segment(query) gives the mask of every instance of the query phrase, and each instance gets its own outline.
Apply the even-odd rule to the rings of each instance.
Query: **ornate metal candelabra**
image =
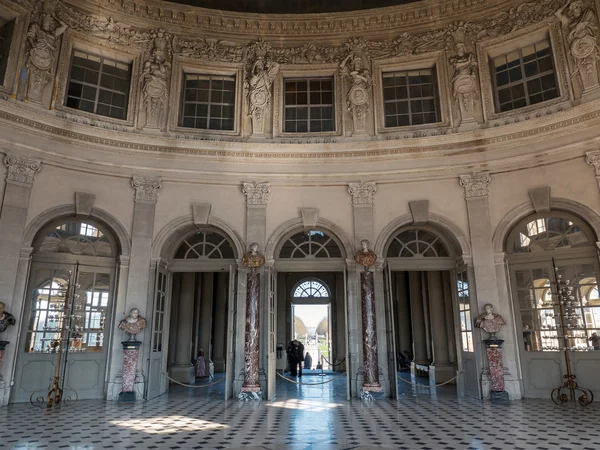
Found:
[[[552,283],[556,289],[555,297],[559,312],[560,320],[560,334],[558,337],[560,343],[561,339],[563,343],[562,349],[565,356],[566,374],[562,376],[565,380],[562,385],[554,389],[550,395],[554,403],[559,404],[577,400],[582,406],[586,406],[593,402],[593,391],[579,386],[575,380],[576,376],[572,373],[571,358],[571,347],[569,339],[573,337],[568,336],[572,329],[571,321],[577,320],[578,316],[576,309],[577,305],[577,301],[573,293],[573,286],[570,286],[569,280],[563,281],[553,258],[552,261],[555,274],[557,281]]]
[[[79,271],[79,263],[77,263],[74,276],[72,271],[69,271],[69,279],[66,285],[65,297],[62,314],[57,321],[61,325],[59,329],[60,338],[51,340],[50,346],[56,353],[56,363],[54,376],[52,378],[45,398],[41,395],[36,397],[37,390],[30,397],[30,402],[35,406],[42,406],[45,404],[47,408],[77,400],[78,396],[77,392],[72,389],[68,389],[74,393],[74,399],[71,395],[64,397],[64,391],[65,375],[72,338],[77,337],[71,333],[81,330],[81,327],[75,325],[75,321],[81,317],[75,314],[75,300],[80,296],[76,291],[80,286],[77,282]]]

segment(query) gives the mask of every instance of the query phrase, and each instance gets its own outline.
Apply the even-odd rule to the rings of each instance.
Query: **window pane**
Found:
[[[384,85],[391,86],[383,91],[385,104],[384,111],[386,127],[413,125],[428,123],[434,123],[439,121],[438,113],[439,105],[437,97],[437,88],[435,84],[435,73],[433,69],[393,72],[383,74]]]
[[[235,101],[235,77],[202,75],[194,74],[185,74],[184,81],[184,86],[180,126],[191,128],[233,131],[234,127]]]
[[[76,49],[72,54],[67,95],[65,106],[100,115],[120,119],[126,119],[126,109],[130,83],[129,75],[130,71],[130,65],[84,52]],[[115,78],[116,74],[120,78]]]
[[[332,78],[313,78],[309,79],[286,79],[284,83],[285,130],[287,132],[312,132],[335,131],[333,99],[334,99]]]

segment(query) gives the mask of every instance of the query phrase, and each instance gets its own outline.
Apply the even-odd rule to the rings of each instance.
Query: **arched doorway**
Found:
[[[554,211],[546,214],[534,214],[523,219],[515,225],[505,241],[505,250],[508,256],[513,302],[523,375],[524,395],[530,397],[549,397],[552,390],[561,384],[566,370],[564,352],[566,335],[570,351],[572,368],[579,384],[593,390],[600,388],[597,373],[600,362],[600,351],[595,351],[590,339],[593,332],[600,333],[600,301],[598,297],[597,277],[599,272],[598,257],[595,247],[596,237],[590,227],[579,218],[567,213]],[[573,288],[573,298],[565,307],[565,328],[562,329],[555,285],[559,276]]]
[[[43,397],[58,365],[65,395],[82,399],[103,398],[105,391],[107,357],[112,337],[107,330],[111,330],[115,289],[115,272],[119,250],[114,234],[106,225],[92,218],[70,218],[56,220],[41,228],[33,241],[32,263],[26,297],[12,402],[24,402],[39,396]],[[66,327],[66,331],[61,334],[61,330]]]
[[[388,327],[393,329],[397,376],[404,379],[429,384],[449,382],[454,385],[458,367],[464,367],[469,379],[459,386],[461,391],[478,397],[478,381],[473,344],[470,291],[466,267],[460,265],[460,259],[455,250],[458,246],[453,246],[439,229],[429,226],[412,226],[400,228],[392,234],[384,248],[387,296],[390,300]],[[399,389],[405,388],[406,384],[400,384]]]
[[[271,339],[276,342],[278,348],[285,350],[289,341],[294,338],[294,305],[328,305],[327,324],[327,337],[322,337],[322,351],[327,347],[327,358],[333,371],[345,373],[346,367],[347,342],[345,265],[346,251],[338,238],[329,230],[319,227],[309,230],[300,230],[296,229],[285,234],[277,244],[274,251],[274,265],[271,271],[271,288],[269,332]],[[283,374],[287,368],[287,359],[284,351],[278,354],[275,363],[269,366],[268,380],[269,378],[268,399],[275,397],[275,371]],[[314,342],[315,333],[307,338]],[[316,368],[317,362],[313,355],[313,364]],[[286,383],[278,378],[277,383]],[[320,345],[317,338],[316,349]]]
[[[163,341],[162,348],[168,353],[167,364],[170,377],[182,383],[189,384],[201,383],[224,378],[223,388],[225,397],[230,398],[233,376],[233,334],[235,319],[233,315],[236,284],[238,255],[233,240],[223,231],[216,227],[194,227],[180,234],[179,239],[173,240],[167,255],[166,267],[158,270],[156,298],[162,295],[161,285],[167,284],[167,295],[170,301],[170,311],[166,315],[166,308],[160,311],[161,301],[155,301],[155,314],[165,314],[164,321],[155,321],[155,325],[163,324],[163,330],[155,329],[152,333],[161,333],[157,340],[169,338],[167,343]],[[163,351],[153,348],[153,355]]]

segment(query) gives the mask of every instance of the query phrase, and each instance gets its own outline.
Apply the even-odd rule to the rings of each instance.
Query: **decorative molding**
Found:
[[[301,213],[303,224],[304,229],[315,229],[317,225],[319,214],[319,210],[315,208],[302,208]]]
[[[40,161],[29,159],[22,157],[8,154],[5,158],[5,165],[7,166],[6,181],[9,183],[30,187],[33,185],[35,174],[41,170],[42,165]]]
[[[460,185],[464,187],[466,199],[482,197],[488,197],[488,187],[491,180],[490,172],[472,172],[474,173],[460,175],[459,179]]]
[[[242,185],[242,192],[246,197],[246,206],[255,206],[259,205],[262,206],[267,205],[269,199],[270,189],[270,183],[264,182],[260,183],[254,182],[244,182]]]
[[[162,186],[162,181],[159,179],[154,179],[142,176],[133,176],[132,179],[131,184],[135,191],[135,203],[156,203],[158,199],[158,193]]]
[[[377,189],[375,182],[361,182],[357,183],[348,183],[348,191],[352,198],[352,202],[354,206],[372,205],[374,202],[374,195]]]

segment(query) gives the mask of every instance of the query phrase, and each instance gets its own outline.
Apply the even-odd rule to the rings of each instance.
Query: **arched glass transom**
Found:
[[[304,231],[293,235],[284,243],[279,254],[279,258],[286,259],[328,258],[342,258],[342,252],[337,242],[331,237],[324,232],[319,230],[313,230],[309,231]]]
[[[513,253],[525,253],[549,251],[561,248],[572,248],[587,247],[592,245],[587,234],[580,225],[576,224],[568,218],[558,216],[550,216],[539,218],[533,218],[518,225],[509,240],[507,248],[508,252]]]
[[[51,228],[36,248],[36,251],[42,253],[64,253],[76,255],[111,257],[117,254],[113,239],[109,236],[107,232],[102,230],[95,225],[82,221],[72,220]]]
[[[308,280],[302,282],[295,288],[294,293],[294,298],[329,298],[329,294],[328,290],[321,282],[314,280]]]
[[[388,258],[432,257],[449,257],[449,253],[444,244],[439,237],[429,231],[421,229],[408,229],[410,230],[401,231],[393,238],[388,248],[386,256]]]
[[[235,254],[232,245],[228,238],[213,230],[202,230],[184,239],[175,253],[174,259],[235,259]]]

